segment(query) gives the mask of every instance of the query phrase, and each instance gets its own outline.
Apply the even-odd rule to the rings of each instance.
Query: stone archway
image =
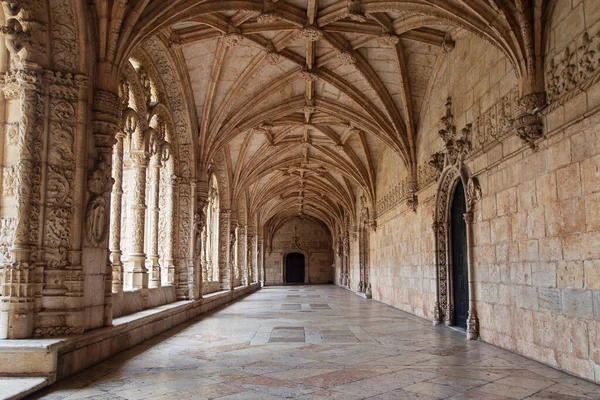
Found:
[[[433,315],[433,324],[437,325],[441,323],[448,325],[454,325],[452,276],[450,219],[452,199],[459,182],[461,182],[465,190],[466,210],[464,217],[466,225],[467,241],[468,284],[469,310],[467,322],[467,338],[475,340],[478,336],[478,323],[474,293],[474,270],[472,249],[473,245],[473,208],[475,204],[481,197],[481,190],[477,178],[471,176],[467,167],[461,164],[460,169],[455,165],[446,166],[441,175],[435,200],[433,229],[435,238],[435,264],[436,298]]]
[[[467,339],[476,339],[479,335],[474,288],[473,241],[473,210],[476,202],[482,198],[481,189],[477,178],[472,176],[470,171],[463,161],[470,151],[472,147],[470,139],[471,126],[467,125],[459,134],[453,124],[452,102],[449,97],[446,104],[446,113],[441,119],[444,129],[439,131],[440,136],[444,142],[443,150],[433,155],[429,164],[439,171],[438,186],[434,203],[432,228],[434,233],[435,253],[435,261],[434,274],[436,283],[435,288],[435,303],[433,313],[433,324],[437,325],[441,323],[448,325],[454,324],[453,301],[451,250],[451,234],[450,219],[452,199],[459,182],[461,182],[465,192],[466,206],[466,211],[463,216],[466,224],[467,258],[468,291],[469,305],[467,323]]]

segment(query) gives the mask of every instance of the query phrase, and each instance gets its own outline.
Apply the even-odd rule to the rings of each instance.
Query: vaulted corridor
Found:
[[[0,400],[21,398],[43,389],[47,398],[168,398],[292,396],[296,398],[501,398],[600,399],[600,355],[600,0],[0,0],[0,239]]]
[[[215,312],[196,319],[156,337],[86,371],[54,385],[37,395],[37,399],[225,399],[262,400],[286,398],[313,399],[464,399],[600,399],[600,387],[479,341],[464,341],[464,334],[445,327],[432,327],[430,322],[377,302],[366,300],[337,286],[280,286],[266,288]]]

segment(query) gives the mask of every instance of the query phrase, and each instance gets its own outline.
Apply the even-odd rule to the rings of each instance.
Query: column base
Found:
[[[474,310],[469,312],[469,315],[467,321],[467,339],[470,340],[474,340],[479,338],[479,324],[477,314]]]

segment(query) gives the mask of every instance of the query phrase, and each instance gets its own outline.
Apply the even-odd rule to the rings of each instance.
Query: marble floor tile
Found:
[[[269,400],[286,398],[348,400],[474,399],[495,400],[517,399],[556,400],[600,399],[600,386],[571,376],[546,366],[479,341],[466,341],[463,333],[440,326],[434,328],[430,322],[377,302],[367,300],[336,286],[304,286],[300,287],[267,287],[237,302],[183,324],[89,369],[34,394],[30,398],[51,400],[102,399],[190,399]]]

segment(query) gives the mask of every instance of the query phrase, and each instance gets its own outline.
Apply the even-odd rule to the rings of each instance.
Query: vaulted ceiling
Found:
[[[354,210],[355,194],[360,191],[374,201],[377,163],[382,146],[393,148],[408,165],[413,161],[414,131],[434,64],[441,51],[453,47],[445,26],[423,26],[409,31],[400,12],[361,13],[360,2],[343,2],[328,0],[289,0],[273,3],[261,14],[226,10],[197,17],[172,25],[170,39],[181,44],[190,76],[199,123],[201,143],[209,158],[224,150],[230,167],[234,199],[247,192],[252,212],[260,211],[266,220],[274,217],[278,220],[294,215],[311,215],[333,226],[336,218],[343,218],[344,210]]]
[[[121,32],[119,43],[111,50],[109,39],[99,52],[115,59],[131,50],[137,41],[157,33],[181,47],[192,90],[199,129],[200,160],[204,167],[218,158],[227,164],[231,199],[244,198],[251,214],[258,213],[262,222],[283,219],[300,214],[315,218],[332,227],[355,210],[356,194],[363,193],[371,209],[375,203],[378,160],[383,147],[392,148],[410,171],[416,171],[416,132],[435,64],[440,56],[453,48],[452,36],[459,29],[467,29],[489,39],[511,56],[519,74],[526,70],[527,42],[513,34],[522,1],[471,0],[432,1],[318,0],[203,1],[179,0],[166,3],[148,0],[130,3],[119,2],[124,20],[129,19],[131,29]]]

